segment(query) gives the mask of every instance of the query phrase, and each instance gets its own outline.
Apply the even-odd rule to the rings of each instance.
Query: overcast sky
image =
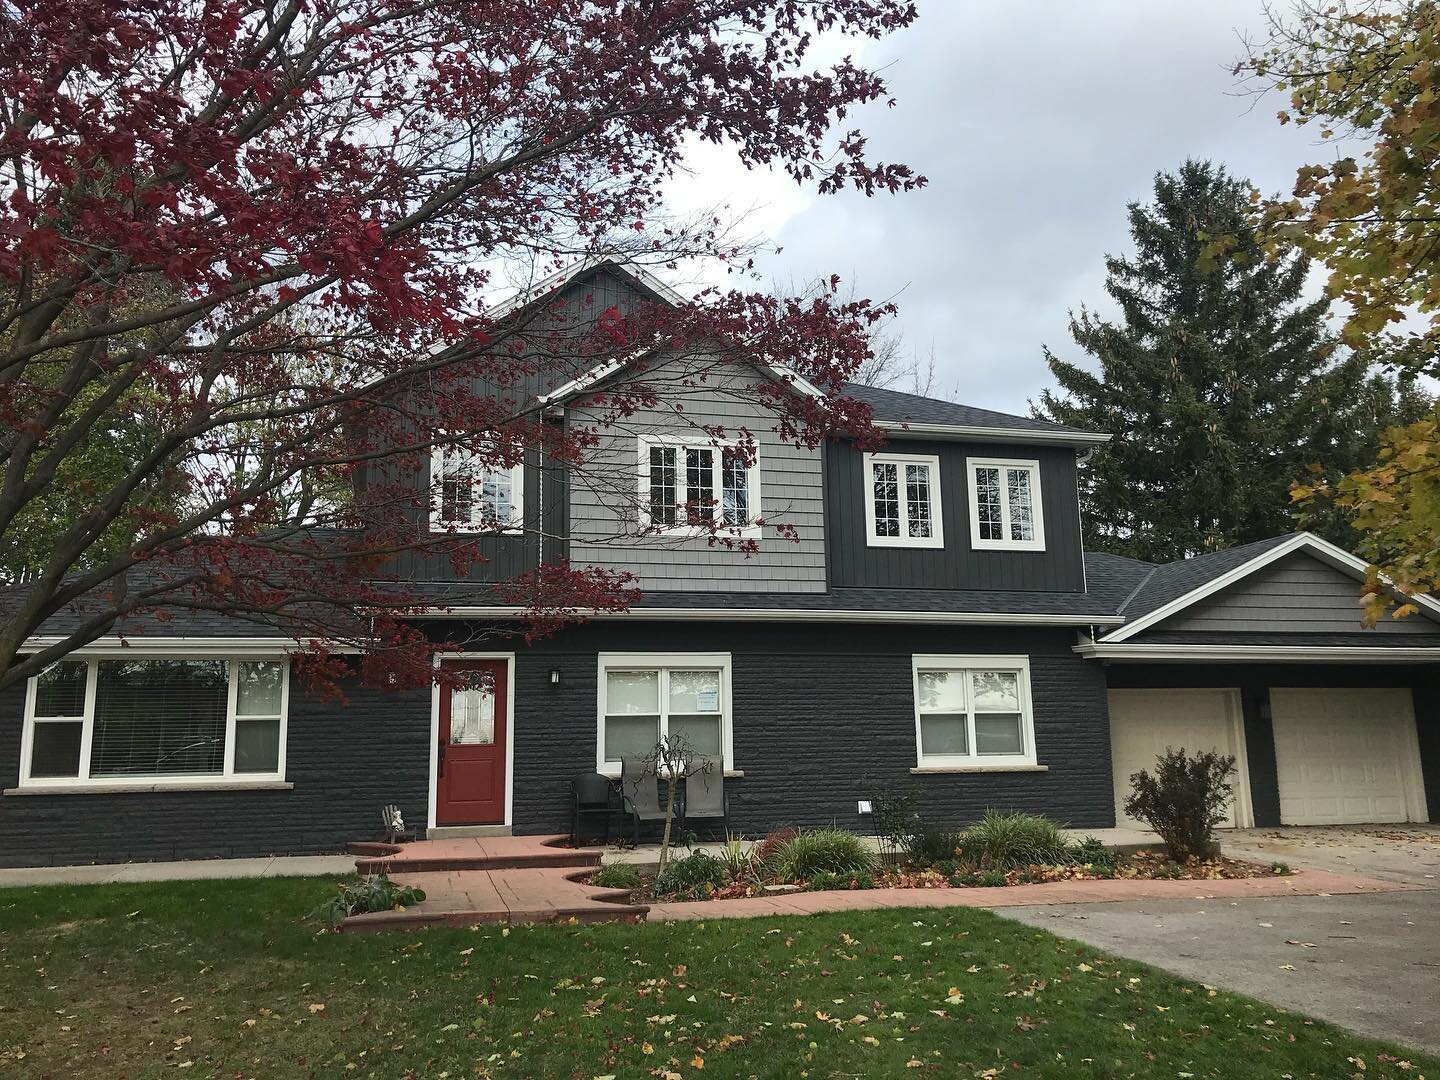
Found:
[[[1072,360],[1081,356],[1067,333],[1067,311],[1086,305],[1105,309],[1103,255],[1130,250],[1124,215],[1127,201],[1148,199],[1155,172],[1176,168],[1188,156],[1213,159],[1268,191],[1290,190],[1297,165],[1324,157],[1309,133],[1277,124],[1278,99],[1239,97],[1230,69],[1241,48],[1239,34],[1263,32],[1260,0],[1087,0],[1063,5],[1049,0],[922,0],[916,25],[861,53],[867,64],[884,67],[897,105],[859,117],[876,158],[906,161],[929,178],[928,189],[901,196],[816,198],[778,177],[748,174],[721,150],[707,148],[692,155],[693,175],[676,195],[683,208],[730,198],[732,211],[748,211],[747,229],[783,249],[761,261],[767,278],[804,281],[833,272],[855,280],[862,296],[897,299],[906,349],[935,354],[941,394],[983,407],[1021,413],[1049,380],[1041,343]]]

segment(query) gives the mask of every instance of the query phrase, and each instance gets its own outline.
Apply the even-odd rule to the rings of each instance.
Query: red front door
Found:
[[[507,781],[508,714],[507,662],[503,660],[465,660],[446,663],[447,671],[462,671],[472,676],[470,689],[441,687],[437,765],[436,825],[504,823]]]

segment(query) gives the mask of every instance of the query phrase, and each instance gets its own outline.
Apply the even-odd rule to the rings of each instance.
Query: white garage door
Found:
[[[1420,776],[1418,739],[1411,695],[1408,689],[1271,689],[1271,699],[1282,823],[1295,825],[1398,822],[1426,819]]]
[[[1241,771],[1235,783],[1236,798],[1232,800],[1230,826],[1242,822],[1249,825],[1248,794],[1244,789],[1244,756],[1240,745],[1238,691],[1225,689],[1169,689],[1163,690],[1111,690],[1109,696],[1111,739],[1117,826],[1145,829],[1149,827],[1124,815],[1123,804],[1131,791],[1130,776],[1143,769],[1152,771],[1157,757],[1171,746],[1192,751],[1214,750],[1235,756]]]

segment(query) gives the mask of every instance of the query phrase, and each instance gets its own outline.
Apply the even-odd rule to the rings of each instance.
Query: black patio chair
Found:
[[[622,799],[622,812],[631,819],[633,843],[638,847],[641,825],[647,823],[664,822],[665,814],[659,803],[658,779],[654,770],[642,757],[622,757],[621,791]]]
[[[572,820],[571,841],[579,847],[582,836],[582,827],[586,820],[598,819],[602,829],[601,837],[605,843],[609,840],[614,819],[620,808],[619,801],[612,780],[599,773],[590,773],[577,776],[572,782]]]
[[[697,754],[695,761],[696,770],[687,777],[685,783],[685,795],[682,812],[687,834],[689,824],[693,821],[718,821],[723,823],[728,817],[728,799],[724,788],[722,762],[718,759]]]

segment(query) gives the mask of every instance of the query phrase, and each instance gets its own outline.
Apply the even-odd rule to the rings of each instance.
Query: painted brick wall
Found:
[[[430,720],[430,692],[381,695],[352,687],[344,704],[308,697],[297,685],[292,692],[286,769],[294,790],[0,796],[0,865],[11,866],[249,856],[343,851],[347,841],[378,835],[380,809],[391,801],[400,805],[407,821],[422,825],[426,819]],[[22,687],[0,694],[0,789],[17,784],[23,693]]]

